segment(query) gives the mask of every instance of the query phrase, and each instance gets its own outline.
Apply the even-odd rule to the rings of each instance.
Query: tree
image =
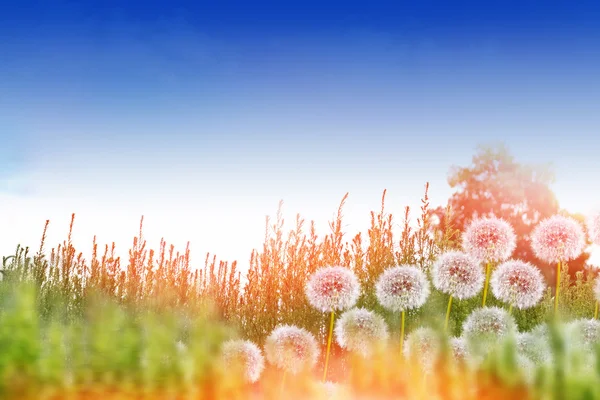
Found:
[[[559,209],[559,204],[550,186],[555,181],[554,173],[549,165],[522,164],[516,161],[504,144],[492,146],[479,146],[470,166],[466,167],[453,166],[450,170],[448,182],[454,192],[447,202],[452,211],[452,227],[461,231],[476,217],[493,216],[503,218],[513,226],[518,237],[517,244],[513,257],[541,266],[547,278],[553,276],[553,268],[545,268],[545,264],[536,258],[530,246],[529,235],[536,224],[545,218],[560,212],[582,221],[582,217]],[[444,229],[447,225],[445,207],[439,207],[432,212],[437,218],[439,228]],[[570,272],[581,270],[589,256],[585,254],[569,263]]]

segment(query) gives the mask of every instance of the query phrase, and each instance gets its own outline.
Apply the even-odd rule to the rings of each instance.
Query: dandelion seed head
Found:
[[[475,296],[483,287],[485,277],[482,269],[476,260],[464,252],[452,251],[443,254],[437,259],[432,268],[432,279],[434,287],[443,292],[459,299],[466,299]]]
[[[376,284],[376,296],[380,304],[387,309],[393,311],[398,312],[421,307],[427,299],[430,293],[430,286],[426,276],[418,267],[409,265],[402,265],[386,269],[380,276]]]
[[[548,340],[543,336],[537,336],[532,332],[523,332],[517,334],[516,341],[517,349],[518,353],[526,357],[537,365],[548,364],[552,358],[552,351]]]
[[[222,345],[222,358],[226,366],[236,366],[241,367],[244,373],[244,378],[249,382],[256,382],[259,378],[264,369],[265,365],[264,357],[259,347],[253,342],[245,340],[229,340]]]
[[[463,362],[467,360],[468,356],[467,344],[464,338],[460,337],[452,337],[450,340],[450,347],[454,361]]]
[[[343,313],[338,320],[336,324],[335,331],[336,340],[341,347],[350,351],[356,352],[365,357],[370,355],[376,350],[377,346],[382,346],[387,340],[389,336],[388,329],[384,319],[379,315],[369,310],[362,308],[354,308]]]
[[[466,319],[463,325],[463,335],[466,340],[469,352],[475,355],[486,354],[508,334],[513,334],[516,330],[516,324],[513,318],[503,309],[496,307],[484,307],[473,310]]]
[[[490,281],[492,292],[496,298],[506,303],[511,304],[520,309],[525,309],[535,306],[542,298],[546,286],[541,271],[530,263],[518,260],[510,260],[500,265],[492,274]]]
[[[532,384],[534,380],[535,376],[536,366],[534,362],[527,357],[519,353],[516,358],[516,363],[518,368],[521,373],[524,380],[527,384]]]
[[[426,373],[430,373],[440,353],[441,348],[439,334],[434,330],[427,327],[420,327],[411,332],[407,337],[403,351],[405,357],[411,359],[417,360]]]
[[[303,328],[291,325],[280,325],[273,330],[271,334],[267,337],[265,344],[265,351],[267,359],[270,363],[281,369],[287,370],[293,374],[296,374],[303,370],[312,368],[316,364],[319,353],[319,349],[316,340],[312,334]]]
[[[586,224],[588,231],[588,235],[591,242],[595,244],[600,245],[600,211],[596,211],[589,216],[586,220]]]
[[[546,341],[550,341],[550,331],[549,326],[545,323],[541,323],[536,326],[530,331],[534,336]]]
[[[555,215],[541,221],[533,230],[531,236],[531,246],[537,258],[545,262],[550,263],[564,262],[577,258],[582,252],[585,246],[585,235],[581,224],[572,218],[559,215]]]
[[[310,304],[314,307],[324,312],[329,312],[335,310],[344,310],[353,307],[360,295],[360,284],[355,274],[348,268],[339,266],[321,268],[314,272],[308,279],[305,289],[306,294]]]
[[[509,223],[502,219],[493,217],[487,218],[479,218],[472,221],[467,227],[463,233],[462,238],[462,245],[464,250],[479,262],[483,261],[488,262],[504,261],[510,257],[516,248],[516,235],[513,228]]]
[[[593,346],[600,343],[600,321],[593,319],[578,319],[568,323],[566,328],[569,339],[574,345],[581,345],[585,347]]]

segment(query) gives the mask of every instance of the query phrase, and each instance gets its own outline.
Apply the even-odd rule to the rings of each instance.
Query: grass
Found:
[[[345,195],[326,235],[317,234],[314,223],[297,216],[293,228],[287,232],[280,207],[274,221],[267,218],[264,245],[251,253],[249,267],[244,277],[235,262],[229,263],[207,254],[200,268],[192,267],[189,248],[181,252],[162,240],[158,249],[147,249],[143,234],[143,219],[125,261],[115,255],[115,244],[99,249],[94,237],[92,258],[87,259],[71,245],[74,215],[65,242],[45,252],[46,221],[39,249],[33,255],[28,247],[18,247],[13,255],[3,258],[3,279],[0,286],[0,398],[28,399],[157,398],[192,399],[277,398],[282,373],[269,366],[258,383],[248,386],[218,362],[221,343],[230,338],[246,338],[262,346],[268,334],[280,323],[299,325],[314,334],[323,350],[326,345],[328,316],[312,309],[304,295],[304,286],[311,273],[323,266],[342,265],[354,270],[364,289],[357,306],[374,310],[386,319],[393,338],[399,338],[400,322],[398,314],[389,313],[377,303],[373,289],[377,276],[387,268],[399,264],[414,264],[428,273],[433,261],[444,251],[458,248],[461,234],[448,223],[442,231],[433,228],[426,187],[415,229],[411,227],[411,211],[407,206],[399,223],[402,228],[399,238],[392,233],[397,222],[386,209],[384,190],[379,211],[372,213],[368,231],[348,238],[342,230]],[[459,367],[443,357],[425,382],[401,356],[400,349],[392,349],[367,362],[344,353],[334,341],[328,376],[331,381],[346,382],[357,398],[371,398],[402,394],[407,398],[564,398],[600,398],[600,367],[584,373],[575,368],[576,362],[564,361],[552,370],[539,369],[533,383],[526,383],[516,364],[509,342],[475,372]],[[593,274],[579,271],[574,277],[563,273],[560,305],[563,318],[592,318],[594,310]],[[407,313],[406,333],[420,326],[442,328],[448,297],[434,290],[423,308]],[[285,384],[288,398],[327,398],[320,380],[324,351],[316,369]],[[521,332],[548,320],[552,306],[552,288],[548,290],[539,306],[513,313]],[[449,324],[450,334],[459,335],[466,316],[481,303],[480,297],[453,303]],[[564,356],[565,338],[555,334],[553,351],[559,359]],[[488,292],[488,305],[504,306]],[[446,221],[452,221],[452,210],[447,209]]]

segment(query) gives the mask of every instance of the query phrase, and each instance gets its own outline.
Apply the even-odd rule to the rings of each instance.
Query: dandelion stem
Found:
[[[486,264],[486,275],[484,289],[483,295],[482,306],[485,307],[487,295],[491,269],[491,263],[488,261]]]
[[[280,391],[280,397],[283,398],[284,391],[286,378],[287,373],[287,369],[284,369],[281,386]]]
[[[331,314],[329,332],[328,337],[327,348],[325,365],[323,378],[323,382],[325,382],[327,377],[328,364],[329,360],[332,337],[332,336],[334,324],[334,312],[332,309]]]
[[[444,330],[447,331],[449,320],[449,316],[450,314],[453,297],[454,296],[450,295],[448,303],[446,315],[445,319]]]
[[[511,303],[509,307],[508,314],[511,315],[512,313],[513,307],[513,303]]]
[[[561,261],[558,261],[557,266],[557,272],[555,296],[554,309],[555,316],[556,315],[558,311],[559,297],[560,288],[561,268]]]
[[[401,314],[401,328],[400,347],[401,352],[403,348],[404,337],[405,321],[405,311],[402,311]]]
[[[598,319],[598,315],[600,303],[599,301],[597,301],[595,307],[594,319]]]

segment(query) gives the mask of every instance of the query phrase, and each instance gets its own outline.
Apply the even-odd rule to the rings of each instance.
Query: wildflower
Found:
[[[389,268],[381,274],[376,284],[376,296],[380,304],[387,309],[397,312],[401,312],[410,309],[418,308],[424,304],[430,293],[429,283],[424,273],[415,266],[403,265],[395,267]]]
[[[344,310],[352,307],[356,302],[360,294],[360,285],[356,276],[349,268],[338,266],[330,267],[320,268],[310,276],[306,285],[305,291],[310,304],[314,307],[324,312],[330,312],[336,310]]]
[[[476,261],[472,257],[465,253],[456,251],[451,251],[441,255],[433,265],[432,276],[433,286],[442,292],[462,300],[475,296],[483,288],[484,279],[484,275],[482,270]]]
[[[465,339],[462,337],[452,337],[450,340],[450,347],[452,355],[454,360],[458,362],[463,362],[467,360],[468,354],[467,345]]]
[[[591,242],[595,244],[600,245],[600,211],[596,211],[596,212],[592,214],[587,218],[586,223],[588,231],[588,235]]]
[[[552,358],[552,352],[547,337],[541,335],[537,335],[533,331],[527,332],[518,333],[516,337],[517,352],[526,357],[537,365],[547,364],[551,362]]]
[[[354,306],[360,294],[360,285],[356,276],[350,269],[340,266],[333,266],[319,269],[309,277],[305,290],[310,304],[314,307],[324,312],[329,311],[331,314],[327,345],[326,357],[323,380],[326,380],[335,315],[335,310],[343,310]]]
[[[487,354],[505,335],[510,334],[516,331],[516,324],[513,318],[509,315],[507,311],[497,307],[482,307],[484,308],[475,309],[466,319],[463,326],[463,335],[466,341],[469,352],[475,355],[480,355]]]
[[[572,218],[559,215],[555,215],[541,221],[534,229],[531,235],[531,245],[536,257],[545,262],[550,263],[555,263],[568,261],[577,258],[582,252],[585,246],[585,237],[582,225]]]
[[[462,245],[464,250],[478,261],[492,262],[503,261],[509,258],[512,254],[516,246],[516,236],[511,225],[503,219],[492,217],[490,218],[481,218],[473,220],[470,225],[466,228],[462,236]]]
[[[567,334],[570,342],[576,345],[580,345],[587,346],[591,348],[600,342],[600,321],[593,319],[577,319],[567,324]]]
[[[345,312],[339,319],[336,325],[335,332],[337,342],[342,348],[359,353],[364,356],[372,354],[376,347],[383,344],[389,337],[387,326],[383,318],[375,313],[363,308],[355,308]]]
[[[416,360],[423,368],[424,372],[429,373],[431,372],[440,352],[440,339],[436,331],[427,327],[420,327],[410,333],[407,338],[406,345],[403,350],[405,357]]]
[[[517,366],[525,383],[530,384],[534,383],[535,376],[536,366],[534,362],[527,357],[521,354],[517,354],[516,361]]]
[[[490,283],[494,296],[500,300],[520,309],[525,309],[535,306],[542,298],[545,288],[544,278],[538,268],[527,262],[516,260],[511,260],[502,264],[493,272]]]
[[[265,365],[264,358],[261,351],[257,345],[250,341],[244,340],[229,340],[222,345],[222,355],[225,365],[230,366],[237,366],[242,368],[245,379],[249,382],[256,382],[259,378],[264,369]]]
[[[296,374],[303,370],[312,368],[316,364],[319,353],[319,349],[316,340],[312,334],[303,328],[289,325],[281,325],[274,329],[270,335],[266,338],[265,349],[266,357],[269,362],[279,368],[290,372]]]

